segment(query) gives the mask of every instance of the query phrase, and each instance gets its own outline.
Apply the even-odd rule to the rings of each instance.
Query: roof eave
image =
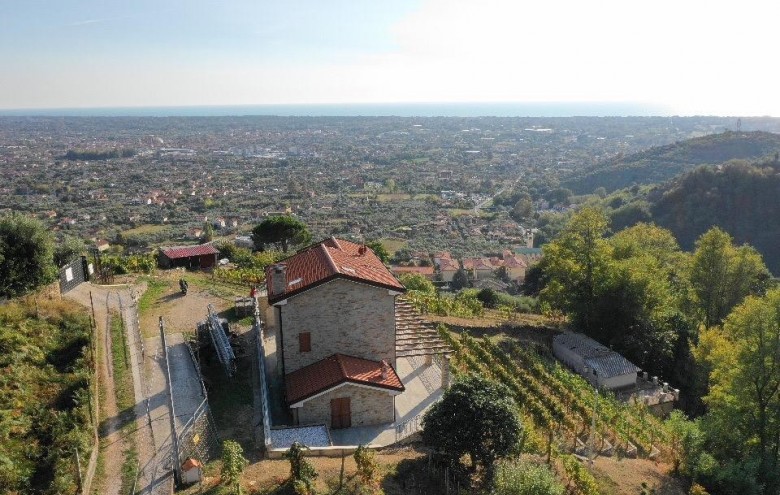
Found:
[[[359,277],[350,276],[340,273],[336,273],[317,281],[290,291],[274,296],[268,295],[268,301],[270,305],[287,299],[336,279],[343,279],[376,287],[399,292],[406,293],[406,288],[402,286],[393,286],[389,284],[384,284]]]
[[[287,401],[290,408],[301,407],[305,402],[324,394],[334,389],[348,384],[391,392],[397,392],[395,395],[399,394],[405,391],[405,387],[402,382],[400,388],[398,387],[357,380],[348,378],[344,378],[333,384],[321,389],[315,391],[302,397]]]

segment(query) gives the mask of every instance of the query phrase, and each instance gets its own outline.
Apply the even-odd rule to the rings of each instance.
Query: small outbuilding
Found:
[[[201,462],[192,458],[187,458],[181,466],[181,475],[183,484],[188,484],[197,483],[201,481],[203,477],[203,466]]]
[[[636,385],[637,373],[640,369],[620,354],[606,347],[594,340],[580,333],[564,333],[553,338],[553,353],[557,359],[585,378],[593,385],[602,388],[613,390],[629,387]]]
[[[158,262],[161,268],[168,268],[183,267],[193,269],[200,269],[211,268],[216,265],[219,252],[212,244],[203,244],[202,245],[186,246],[164,248],[159,252]]]

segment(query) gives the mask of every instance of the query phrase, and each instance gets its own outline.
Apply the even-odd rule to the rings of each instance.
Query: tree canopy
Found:
[[[41,286],[54,281],[56,277],[56,269],[53,262],[53,242],[51,236],[45,227],[37,220],[18,214],[14,214],[0,218],[0,297],[14,297],[26,294]]]
[[[444,394],[441,400],[433,405],[423,417],[423,441],[454,462],[465,454],[469,455],[473,468],[481,466],[491,472],[495,461],[517,451],[521,439],[522,425],[516,413],[517,407],[509,392],[503,386],[476,375],[469,375],[457,381]]]
[[[470,286],[468,275],[466,271],[462,269],[458,269],[454,275],[450,285],[451,285],[452,289],[456,291],[464,288]]]
[[[703,322],[708,327],[721,323],[731,310],[744,299],[747,295],[761,293],[770,277],[769,273],[759,253],[750,246],[735,247],[730,235],[718,228],[712,228],[697,240],[692,265],[691,278],[698,300]]]
[[[255,227],[252,232],[252,238],[256,248],[261,251],[269,244],[278,246],[283,252],[287,252],[289,247],[299,245],[306,244],[311,241],[311,235],[306,225],[302,222],[294,217],[285,215],[286,216],[276,216],[268,218]]]
[[[413,273],[405,273],[400,276],[400,281],[406,289],[419,291],[430,294],[434,294],[436,291],[435,287],[431,281],[430,281],[422,275]]]
[[[542,301],[569,316],[577,328],[606,345],[610,345],[644,368],[659,373],[670,368],[681,336],[687,337],[692,325],[688,312],[691,297],[688,276],[688,258],[680,249],[670,232],[652,225],[639,224],[607,238],[607,218],[601,210],[586,208],[574,215],[560,236],[544,248],[545,257],[540,266],[544,273],[540,278],[544,286],[541,292]],[[644,353],[648,349],[653,349],[653,353]],[[683,342],[680,353],[687,345]]]
[[[375,241],[367,242],[366,244],[383,263],[387,264],[390,260],[390,256],[388,252],[385,248],[381,241],[377,240]]]
[[[773,289],[763,297],[749,296],[725,320],[722,328],[715,327],[702,331],[696,356],[710,366],[710,390],[704,400],[710,409],[703,422],[713,453],[718,460],[753,465],[763,494],[776,494],[780,484],[780,289]]]

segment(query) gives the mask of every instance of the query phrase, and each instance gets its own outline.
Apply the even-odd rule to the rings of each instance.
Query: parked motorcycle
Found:
[[[180,290],[182,294],[183,295],[187,295],[188,289],[188,284],[186,280],[180,278],[179,282]]]

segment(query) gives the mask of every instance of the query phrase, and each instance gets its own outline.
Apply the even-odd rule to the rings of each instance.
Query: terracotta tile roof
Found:
[[[187,471],[195,467],[202,468],[202,463],[196,459],[192,458],[187,458],[182,465],[182,469],[183,471]]]
[[[268,289],[268,301],[273,303],[335,278],[344,278],[404,292],[405,288],[392,274],[370,248],[349,241],[331,238],[302,250],[277,265],[284,265],[285,289],[282,293],[273,293],[274,277],[279,276],[273,265],[266,268],[266,281]]]
[[[439,267],[440,271],[456,271],[460,268],[458,264],[454,260],[444,259],[440,262]]]
[[[294,404],[344,383],[352,383],[371,386],[399,392],[406,390],[392,366],[387,365],[386,378],[382,379],[382,362],[369,360],[341,354],[335,354],[324,359],[286,375],[285,379],[286,387],[286,397],[288,404]]]
[[[163,254],[170,259],[175,259],[206,255],[218,254],[220,252],[210,244],[202,244],[204,245],[173,247],[161,249]]]
[[[521,257],[517,256],[510,256],[512,257],[505,258],[505,266],[510,267],[527,267],[528,265],[527,264]]]

